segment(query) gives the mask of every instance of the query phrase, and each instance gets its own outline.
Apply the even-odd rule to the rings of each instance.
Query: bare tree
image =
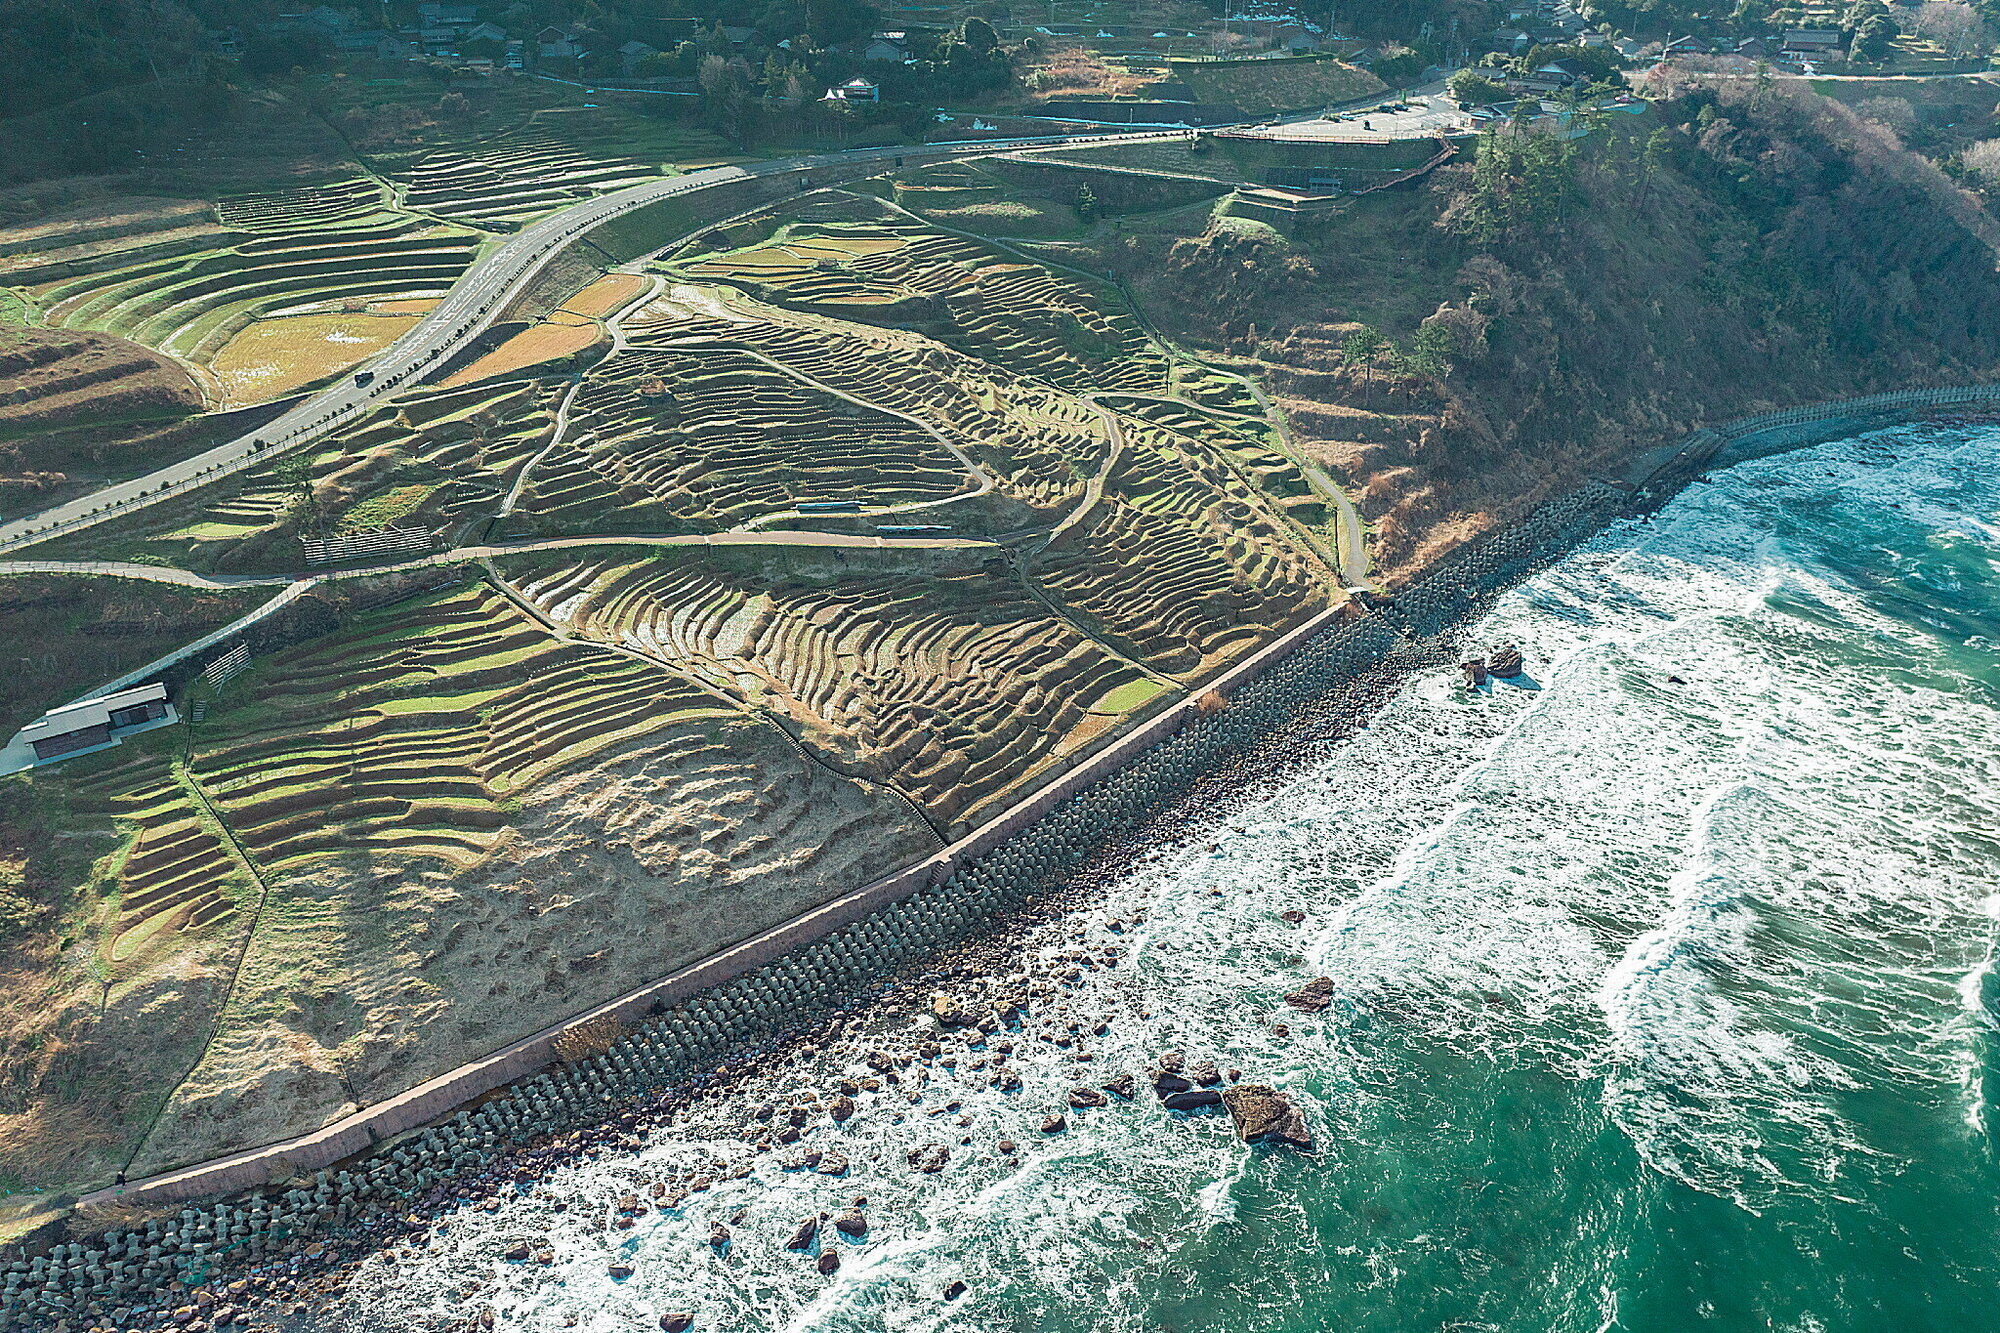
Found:
[[[1990,33],[1984,19],[1972,5],[1955,0],[1932,0],[1919,8],[1914,24],[1917,33],[1945,48],[1955,58],[1988,49],[1991,43]]]
[[[1961,156],[1961,162],[1966,170],[1976,176],[1983,185],[1989,188],[2000,187],[2000,139],[1989,139],[1976,142],[1965,149]]]

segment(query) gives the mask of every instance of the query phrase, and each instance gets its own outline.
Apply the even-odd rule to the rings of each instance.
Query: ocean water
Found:
[[[982,1088],[990,1045],[874,1096],[843,1127],[815,1117],[803,1145],[852,1159],[845,1179],[790,1169],[742,1141],[748,1108],[866,1074],[858,1056],[920,1024],[910,1013],[868,1015],[854,1040],[796,1056],[627,1155],[561,1169],[530,1196],[448,1219],[423,1246],[369,1262],[324,1326],[365,1330],[435,1327],[490,1307],[499,1328],[641,1330],[683,1310],[704,1330],[1347,1331],[1354,1333],[1972,1332],[2000,1328],[2000,1048],[1994,951],[2000,860],[2000,427],[1902,427],[1737,467],[1691,488],[1651,522],[1622,525],[1505,597],[1472,640],[1522,644],[1534,684],[1467,696],[1445,678],[1413,679],[1365,728],[1227,817],[1148,857],[1095,905],[1035,931],[1030,951],[1122,948],[1010,1031],[1020,1092]],[[1320,1144],[1311,1154],[1242,1147],[1219,1115],[1169,1116],[1150,1097],[1074,1112],[1059,1135],[1037,1128],[1071,1087],[1144,1068],[1170,1048],[1286,1089],[1305,1109]],[[859,1194],[871,1227],[829,1278],[785,1245],[803,1216],[842,1210]],[[625,1231],[606,1224],[617,1196],[655,1179],[748,1169]],[[1319,1016],[1288,1010],[1281,996],[1324,975],[1336,1001]],[[553,1249],[552,1265],[506,1263],[502,1252],[520,1239]],[[952,1151],[943,1172],[916,1172],[907,1153],[931,1143]],[[735,1235],[725,1252],[707,1244],[716,1220]]]

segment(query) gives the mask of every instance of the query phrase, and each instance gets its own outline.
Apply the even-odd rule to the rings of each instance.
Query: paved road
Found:
[[[1440,81],[1386,95],[1372,106],[1342,111],[1337,118],[1312,117],[1232,131],[1232,135],[1284,142],[1321,142],[1360,143],[1435,137],[1444,132],[1471,129],[1475,123],[1469,113],[1460,110]],[[1375,107],[1408,103],[1408,111],[1381,111]]]
[[[1184,137],[1185,131],[1018,138],[957,145],[906,146],[852,150],[742,166],[723,166],[644,183],[584,202],[533,223],[471,267],[435,309],[367,367],[376,377],[364,387],[347,376],[258,430],[189,459],[0,526],[0,552],[18,548],[60,533],[77,531],[242,468],[253,461],[305,445],[346,424],[443,361],[480,334],[502,308],[527,287],[548,260],[583,233],[621,215],[662,200],[750,178],[905,157],[946,158],[981,156],[1039,146]]]

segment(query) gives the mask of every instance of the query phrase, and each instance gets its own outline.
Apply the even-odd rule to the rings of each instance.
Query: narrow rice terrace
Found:
[[[775,305],[833,319],[914,327],[968,356],[1072,390],[1164,391],[1169,380],[1168,363],[1127,311],[1075,281],[971,239],[936,231],[919,220],[857,197],[849,211],[881,214],[863,219],[786,222],[766,239],[718,253],[676,255],[671,270],[696,281],[726,282]]]
[[[1128,711],[1170,687],[1086,635],[997,570],[775,580],[770,570],[735,569],[711,560],[623,560],[600,557],[515,565],[518,588],[556,622],[581,636],[629,646],[775,714],[846,767],[893,785],[943,823],[961,826],[1031,782],[1044,766],[1106,732]]]
[[[723,530],[767,514],[789,511],[801,501],[866,495],[871,504],[895,505],[940,500],[978,486],[962,464],[923,427],[855,400],[834,395],[744,351],[712,344],[689,352],[637,351],[622,356],[590,378],[571,405],[571,430],[563,442],[537,464],[516,512],[522,533]]]
[[[516,224],[564,205],[650,179],[659,173],[645,164],[619,157],[600,158],[581,151],[548,131],[525,127],[478,145],[432,152],[408,167],[404,203],[413,210],[477,224]]]

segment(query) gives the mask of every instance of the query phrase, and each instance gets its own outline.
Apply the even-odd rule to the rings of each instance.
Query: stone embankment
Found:
[[[121,1326],[229,1327],[229,1293],[264,1295],[337,1239],[393,1235],[413,1210],[489,1183],[530,1142],[538,1153],[638,1146],[636,1107],[700,1082],[728,1059],[769,1045],[1070,879],[1075,869],[1245,754],[1317,700],[1386,664],[1398,650],[1450,632],[1508,586],[1635,506],[1656,503],[1713,460],[1778,451],[1876,416],[1994,401],[1994,390],[1926,390],[1780,414],[1695,434],[1628,483],[1591,483],[1444,565],[1385,605],[1340,623],[1303,627],[1234,672],[1220,690],[1227,704],[1170,711],[1109,752],[1110,760],[1067,776],[965,844],[743,947],[372,1111],[341,1134],[324,1134],[85,1201],[101,1211],[234,1188],[256,1193],[114,1227],[89,1241],[67,1241],[0,1265],[0,1330]],[[562,1034],[609,1017],[632,1023],[602,1054],[534,1072],[509,1092],[361,1155],[378,1136],[413,1128],[552,1059]],[[1278,1095],[1247,1084],[1233,1111],[1243,1132],[1280,1141],[1302,1138]]]

